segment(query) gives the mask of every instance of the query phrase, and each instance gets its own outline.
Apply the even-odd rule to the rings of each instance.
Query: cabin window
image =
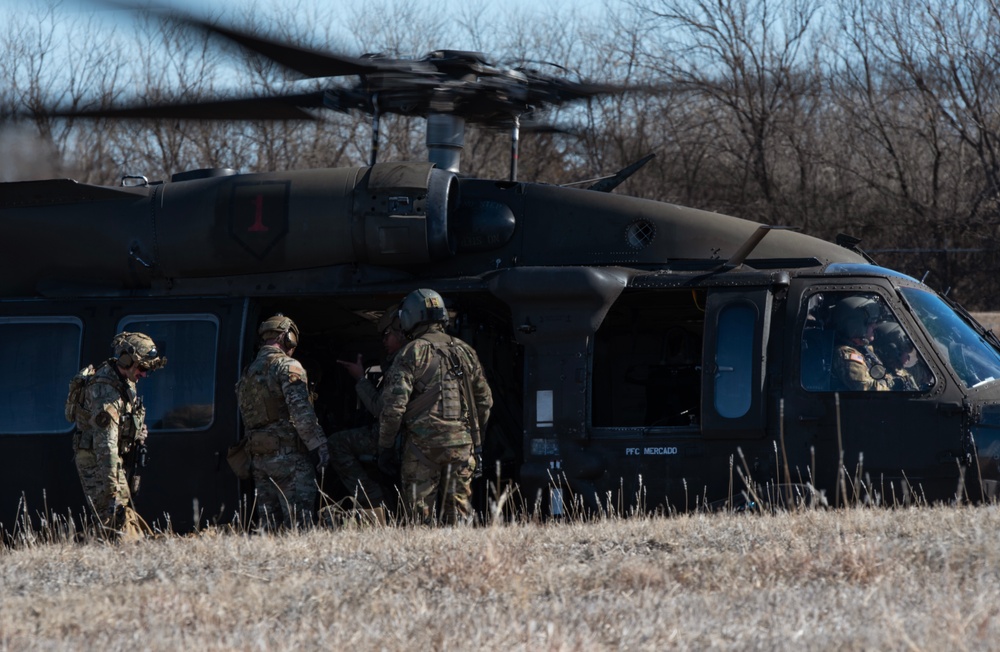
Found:
[[[805,318],[801,336],[800,383],[808,391],[876,391],[919,392],[928,390],[936,382],[930,368],[893,311],[881,296],[873,292],[824,292],[810,295],[805,301]]]
[[[752,389],[754,338],[756,318],[756,308],[751,304],[735,303],[724,308],[719,312],[714,393],[715,397],[715,409],[721,417],[734,419],[744,416],[750,408],[752,401]]]
[[[214,315],[154,316],[130,316],[120,322],[120,330],[144,332],[153,338],[159,350],[168,360],[167,365],[139,381],[138,392],[142,397],[147,410],[146,423],[150,431],[181,431],[206,429],[212,424],[214,417],[216,366],[218,343],[218,320]]]
[[[611,309],[595,336],[591,393],[592,401],[592,424],[598,427],[641,427],[692,426],[699,422],[702,335],[704,328],[704,292],[687,290],[626,290]]]
[[[0,434],[16,434],[65,433],[74,426],[64,419],[64,408],[69,380],[80,369],[82,322],[74,317],[9,317],[0,319],[0,357],[5,362],[0,369],[0,390],[5,398],[0,408]]]

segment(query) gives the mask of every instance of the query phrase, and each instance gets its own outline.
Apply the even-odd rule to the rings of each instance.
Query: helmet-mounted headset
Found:
[[[274,316],[270,317],[262,322],[258,330],[258,335],[265,340],[273,338],[277,339],[281,345],[288,349],[292,349],[297,347],[299,342],[299,329],[293,320],[285,316],[281,313],[276,313]]]
[[[137,365],[144,371],[152,371],[162,367],[167,363],[167,358],[160,355],[153,340],[147,335],[140,333],[121,332],[114,337],[111,346],[116,363],[120,368],[127,369]]]

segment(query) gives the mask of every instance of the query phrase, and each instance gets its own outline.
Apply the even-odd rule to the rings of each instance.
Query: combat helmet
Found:
[[[276,314],[263,321],[258,328],[258,335],[264,340],[273,338],[277,338],[284,347],[288,349],[297,348],[299,341],[299,329],[292,319],[280,313]]]
[[[410,335],[417,326],[434,323],[446,324],[448,320],[448,315],[443,298],[435,291],[431,289],[417,289],[408,294],[401,302],[399,312],[399,322],[403,332]]]
[[[881,308],[875,300],[865,296],[855,295],[840,300],[834,308],[831,315],[831,323],[839,335],[847,339],[862,338],[866,336],[868,325],[877,321],[881,313]]]
[[[154,341],[148,335],[141,333],[121,332],[114,337],[111,344],[112,352],[118,366],[127,370],[137,364],[142,371],[151,371],[163,367],[167,361],[166,356],[160,356]]]

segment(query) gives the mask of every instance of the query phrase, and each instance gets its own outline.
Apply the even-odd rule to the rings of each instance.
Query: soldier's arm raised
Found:
[[[357,361],[351,361],[337,360],[338,364],[343,367],[356,382],[355,389],[359,399],[369,413],[376,417],[380,414],[382,405],[380,399],[380,392],[365,375],[365,370],[363,364],[362,354],[357,354]]]

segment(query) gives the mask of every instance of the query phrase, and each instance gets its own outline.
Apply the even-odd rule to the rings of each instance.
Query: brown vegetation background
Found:
[[[676,517],[446,529],[321,530],[284,536],[247,536],[210,531],[122,545],[50,543],[0,550],[0,649],[291,650],[295,649],[464,650],[710,650],[979,650],[996,649],[1000,630],[1000,509],[996,507],[783,512],[776,515],[695,514]]]
[[[503,10],[502,3],[407,3],[400,0],[372,0],[352,3],[259,3],[218,14],[228,21],[275,36],[349,54],[372,52],[417,56],[437,48],[481,50],[501,65],[525,61],[553,73],[552,62],[585,79],[651,86],[656,92],[609,97],[544,116],[574,133],[523,135],[520,177],[550,183],[578,181],[614,171],[653,151],[658,157],[618,191],[800,228],[830,240],[842,231],[857,237],[880,263],[922,279],[975,310],[996,309],[1000,247],[1000,7],[997,0],[609,0],[599,9],[574,9],[570,3],[540,6],[533,15]],[[0,181],[70,175],[82,181],[113,184],[124,174],[143,174],[154,180],[194,167],[232,167],[244,172],[363,164],[368,157],[368,117],[329,113],[316,124],[57,121],[38,113],[13,125],[4,116],[42,111],[44,107],[84,108],[274,90],[290,83],[275,67],[170,24],[105,9],[81,10],[78,3],[42,2],[12,14],[0,28],[0,121],[8,127],[0,133]],[[477,131],[469,135],[462,163],[467,174],[503,178],[508,170],[507,134]],[[387,117],[382,130],[382,159],[425,159],[422,120]]]

